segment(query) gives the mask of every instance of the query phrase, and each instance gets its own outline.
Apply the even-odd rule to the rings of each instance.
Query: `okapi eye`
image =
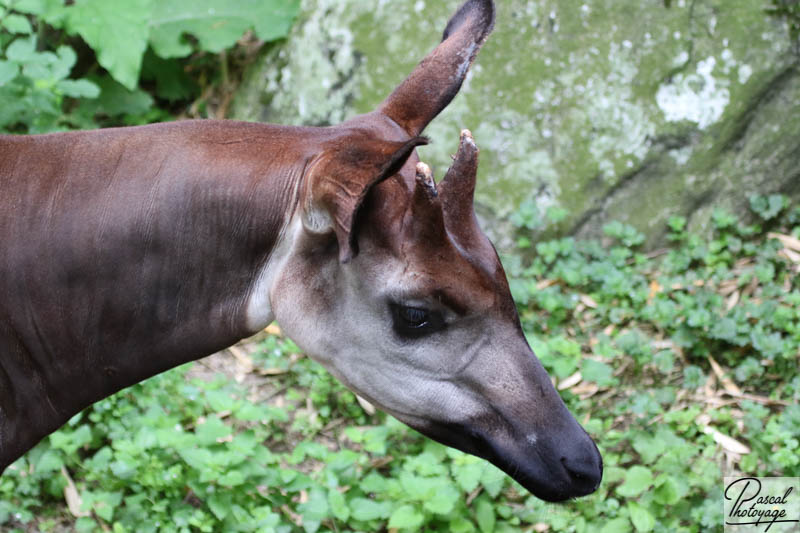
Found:
[[[399,304],[391,304],[394,330],[399,336],[407,338],[417,338],[438,331],[444,327],[444,321],[441,313],[423,308],[419,307],[407,306]]]
[[[400,307],[399,314],[403,321],[410,327],[416,328],[421,327],[428,323],[429,316],[429,312],[424,309],[412,307]]]

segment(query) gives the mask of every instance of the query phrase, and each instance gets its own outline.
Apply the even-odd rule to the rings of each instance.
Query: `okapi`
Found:
[[[602,478],[602,459],[593,441],[570,414],[525,339],[504,272],[494,248],[480,228],[472,206],[479,152],[469,131],[463,131],[454,163],[439,184],[414,150],[427,142],[421,131],[456,95],[475,56],[494,26],[495,10],[492,0],[467,0],[448,22],[441,42],[376,110],[332,127],[293,127],[231,121],[184,121],[146,126],[28,136],[0,136],[0,471],[88,405],[153,375],[224,348],[276,321],[292,340],[352,390],[420,432],[447,445],[490,460],[542,500],[557,501],[592,493]]]

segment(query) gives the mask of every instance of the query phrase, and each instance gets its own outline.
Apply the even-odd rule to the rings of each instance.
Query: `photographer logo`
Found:
[[[724,533],[764,533],[800,533],[800,478],[780,477],[724,477]]]

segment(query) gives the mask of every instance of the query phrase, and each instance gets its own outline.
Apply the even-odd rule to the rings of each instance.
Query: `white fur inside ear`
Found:
[[[318,208],[311,206],[307,206],[303,214],[303,224],[307,231],[314,233],[325,233],[330,231],[333,227],[333,222],[331,217],[327,210]]]

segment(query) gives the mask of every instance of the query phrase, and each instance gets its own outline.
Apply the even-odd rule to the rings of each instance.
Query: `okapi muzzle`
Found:
[[[471,132],[464,130],[452,165],[438,184],[415,148],[428,142],[421,131],[455,96],[495,21],[492,0],[468,0],[449,21],[442,41],[375,111],[328,128],[290,127],[228,121],[189,121],[147,126],[33,136],[0,136],[0,397],[0,471],[83,408],[100,399],[155,374],[222,349],[276,321],[297,344],[353,390],[427,436],[493,462],[542,500],[558,501],[594,492],[602,477],[602,460],[594,443],[568,411],[526,341],[498,254],[478,225],[473,204],[479,153]]]

